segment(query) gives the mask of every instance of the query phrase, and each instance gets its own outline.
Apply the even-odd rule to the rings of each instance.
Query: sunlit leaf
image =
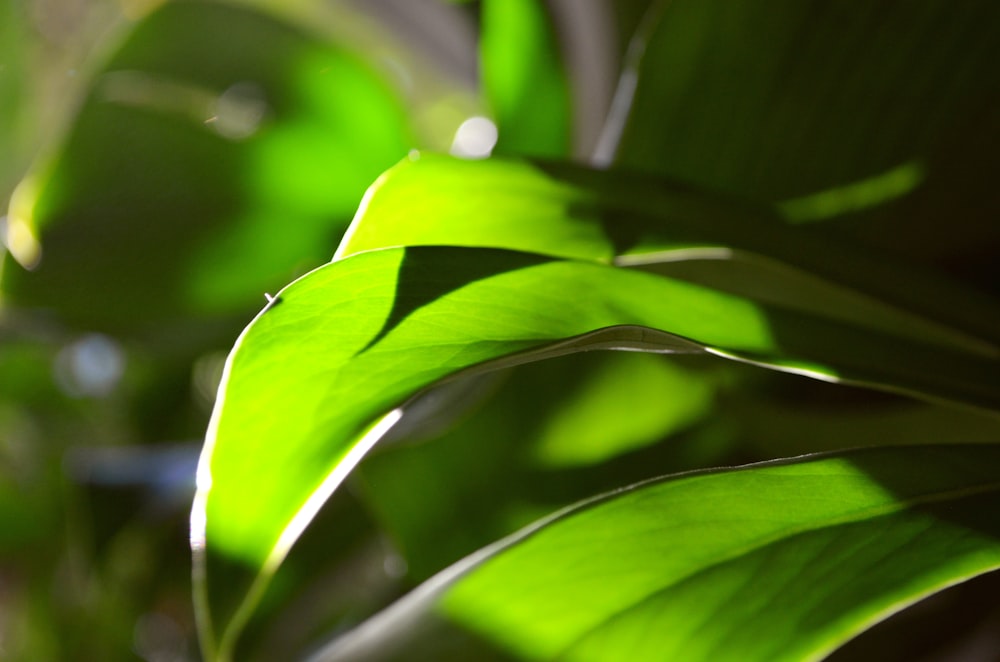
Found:
[[[1000,482],[1000,446],[975,447],[918,447],[863,451],[752,465],[734,470],[691,473],[648,482],[573,506],[463,560],[316,656],[314,660],[461,659],[585,660],[658,659],[709,660],[817,660],[864,629],[927,595],[1000,566]]]
[[[784,201],[778,206],[786,219],[795,223],[812,222],[831,218],[877,206],[910,193],[916,189],[925,176],[923,169],[917,162],[908,162],[887,171],[860,181],[798,198]]]
[[[591,349],[708,353],[826,380],[860,384],[1000,410],[995,363],[765,306],[690,284],[590,262],[553,260],[539,255],[487,249],[412,247],[367,252],[337,261],[315,271],[284,289],[244,332],[230,357],[199,470],[199,493],[192,513],[192,542],[199,565],[199,590],[206,643],[221,635],[221,652],[228,651],[269,577],[326,498],[398,416],[395,409],[421,390],[449,376]],[[245,582],[249,595],[242,605],[225,607],[212,603],[216,582]]]

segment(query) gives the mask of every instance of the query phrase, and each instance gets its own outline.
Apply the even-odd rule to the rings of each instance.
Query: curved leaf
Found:
[[[958,346],[996,357],[1000,340],[1000,308],[994,300],[943,278],[824,232],[820,228],[788,227],[772,211],[656,178],[600,171],[564,164],[542,164],[500,159],[470,162],[429,154],[409,158],[383,175],[369,191],[337,252],[337,257],[375,248],[403,245],[486,246],[627,265],[683,260],[733,261],[753,267],[752,277],[735,278],[741,294],[908,337]],[[763,292],[747,291],[766,277],[778,282]],[[724,269],[724,264],[705,266],[707,277]]]
[[[1000,446],[877,449],[758,464],[727,471],[696,472],[648,482],[573,506],[461,561],[315,656],[314,661],[500,659],[590,661],[632,659],[816,661],[864,629],[933,592],[1000,567],[1000,481]]]
[[[487,249],[415,247],[366,252],[322,267],[284,289],[244,332],[230,357],[199,470],[199,491],[192,514],[192,545],[198,553],[203,628],[216,627],[223,637],[222,652],[228,649],[274,570],[323,502],[399,414],[394,411],[417,392],[449,376],[590,349],[619,349],[673,352],[704,352],[827,380],[858,383],[1000,410],[995,363],[766,307],[683,282],[592,263],[552,260],[538,255]],[[246,582],[249,597],[236,607],[212,604],[214,582]],[[212,567],[228,565],[234,576]]]

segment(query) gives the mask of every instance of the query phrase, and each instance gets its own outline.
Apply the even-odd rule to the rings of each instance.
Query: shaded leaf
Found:
[[[795,199],[859,182],[910,163],[926,174],[913,193],[889,207],[847,217],[841,225],[892,252],[922,257],[963,256],[1000,241],[995,219],[1000,201],[988,176],[999,166],[1000,123],[994,111],[1000,92],[998,73],[1000,12],[996,3],[980,2],[960,8],[946,0],[926,0],[916,3],[892,1],[858,7],[815,1],[778,0],[764,12],[751,5],[736,6],[724,0],[684,0],[666,2],[641,64],[632,110],[618,153],[617,165],[684,178],[703,186],[770,203]]]
[[[945,131],[962,123],[996,95],[998,45],[995,36],[1000,14],[991,2],[960,9],[944,0],[848,7],[817,1],[780,0],[763,13],[753,6],[735,6],[722,0],[694,1],[668,2],[642,61],[632,114],[620,149],[620,164],[677,176],[723,191],[775,202],[850,183],[886,171],[912,159],[928,155]]]

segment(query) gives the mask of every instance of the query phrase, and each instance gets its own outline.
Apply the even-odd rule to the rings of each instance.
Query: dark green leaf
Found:
[[[768,4],[767,12],[752,4],[735,5],[725,0],[682,0],[662,3],[662,14],[641,62],[632,109],[618,153],[618,165],[687,179],[705,187],[768,202],[796,199],[860,182],[906,165],[920,169],[925,175],[910,195],[889,207],[844,219],[851,230],[891,251],[923,257],[961,257],[999,243],[996,188],[984,174],[1000,166],[1000,122],[994,110],[1000,98],[998,79],[1000,5],[983,1],[960,6],[946,0],[868,3],[862,7],[815,0],[780,0]]]

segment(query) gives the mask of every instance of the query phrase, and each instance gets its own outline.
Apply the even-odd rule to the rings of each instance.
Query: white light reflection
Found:
[[[395,409],[374,424],[350,450],[316,490],[308,498],[283,531],[265,563],[265,568],[273,572],[282,562],[293,545],[336,489],[341,484],[373,446],[399,421],[403,414],[402,409]]]
[[[28,270],[33,270],[41,260],[41,247],[30,228],[29,224],[17,216],[11,216],[0,216],[0,245],[6,248],[22,267]],[[11,200],[17,200],[17,190]]]
[[[263,91],[258,85],[248,82],[240,82],[229,87],[218,98],[214,107],[214,115],[205,122],[221,135],[232,140],[246,139],[256,133],[268,109]]]
[[[480,159],[489,157],[497,142],[498,136],[497,126],[488,118],[480,116],[475,116],[465,120],[459,127],[454,137],[450,151],[452,155],[469,159]]]

